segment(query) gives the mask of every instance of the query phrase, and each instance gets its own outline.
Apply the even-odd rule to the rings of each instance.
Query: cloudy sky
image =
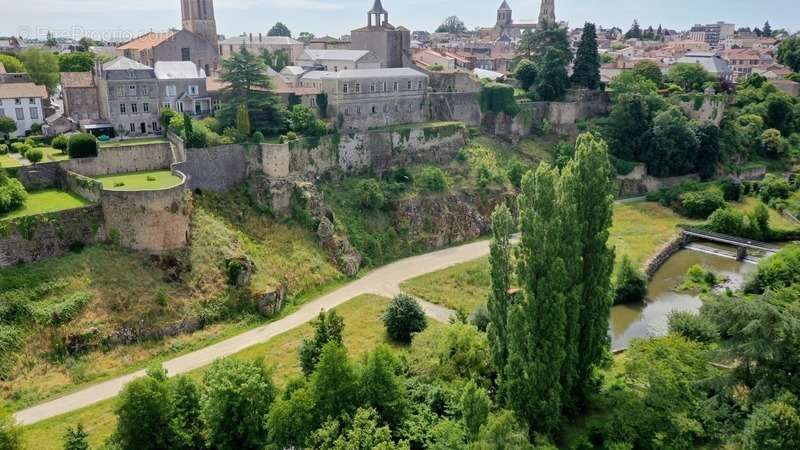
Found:
[[[45,35],[50,28],[58,35],[75,36],[91,35],[96,37],[137,35],[150,30],[163,30],[180,25],[179,0],[0,0],[0,35]],[[721,20],[735,23],[739,26],[759,26],[769,19],[774,28],[800,29],[800,8],[795,0],[658,0],[556,0],[557,17],[576,27],[589,19],[603,26],[616,25],[626,29],[636,17],[644,25],[661,23],[670,28],[684,29],[695,23],[706,23]],[[319,36],[326,34],[336,36],[346,33],[351,29],[365,25],[367,12],[374,0],[214,0],[219,32],[231,36],[246,32],[266,32],[276,21],[284,21],[294,33],[309,31]],[[493,24],[496,10],[502,0],[383,0],[383,4],[390,13],[390,22],[413,29],[434,29],[445,16],[458,15],[471,28]],[[539,0],[509,0],[517,19],[535,19],[538,15]]]

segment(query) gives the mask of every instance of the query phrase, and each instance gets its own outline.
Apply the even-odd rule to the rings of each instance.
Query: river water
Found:
[[[702,304],[699,296],[677,292],[677,287],[683,282],[690,267],[697,264],[729,279],[725,286],[735,290],[743,284],[748,274],[755,270],[756,264],[738,261],[723,256],[685,249],[672,256],[661,268],[650,281],[647,300],[642,303],[616,306],[612,308],[610,323],[610,331],[612,342],[611,348],[615,350],[628,347],[633,338],[661,336],[668,332],[668,317],[671,311],[698,311]],[[730,248],[726,251],[736,251]]]

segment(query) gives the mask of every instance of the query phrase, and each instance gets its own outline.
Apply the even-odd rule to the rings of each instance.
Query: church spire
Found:
[[[381,0],[375,0],[372,9],[368,13],[368,27],[382,27],[385,23],[388,24],[388,13],[382,5]]]

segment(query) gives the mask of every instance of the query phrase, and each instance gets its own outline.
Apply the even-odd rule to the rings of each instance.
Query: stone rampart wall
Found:
[[[190,194],[186,192],[186,177],[178,172],[184,179],[182,183],[174,187],[160,190],[142,191],[119,191],[103,190],[100,200],[104,221],[109,239],[125,247],[152,253],[158,253],[183,247],[189,241],[190,219],[192,207]]]
[[[168,169],[173,161],[172,151],[169,143],[159,143],[157,144],[135,145],[111,148],[101,148],[97,157],[68,160],[60,163],[63,168],[85,176],[92,177],[122,173]]]
[[[0,222],[0,268],[20,263],[28,263],[62,255],[76,245],[97,243],[102,241],[105,237],[103,222],[103,215],[99,206],[95,205],[87,207],[43,215],[25,217]]]
[[[261,152],[259,146],[246,146],[237,144],[201,149],[187,149],[185,155],[186,161],[175,164],[173,168],[188,176],[187,188],[193,190],[198,189],[218,192],[230,189],[243,183],[247,178],[251,170],[257,169],[253,164],[257,164]]]

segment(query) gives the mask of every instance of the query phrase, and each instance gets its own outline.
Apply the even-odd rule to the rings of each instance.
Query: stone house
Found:
[[[246,48],[250,52],[259,55],[264,49],[273,54],[279,52],[283,52],[287,54],[291,64],[298,60],[304,49],[304,44],[289,37],[277,36],[263,36],[260,32],[256,38],[251,34],[248,36],[241,36],[227,39],[219,43],[219,53],[223,59],[229,58],[233,54],[239,52],[242,47]]]
[[[216,69],[219,64],[218,48],[204,37],[185,29],[175,32],[165,32],[159,33],[151,32],[123,44],[117,50],[124,56],[145,65],[152,67],[159,61],[191,61],[208,73]]]
[[[93,72],[63,72],[60,76],[60,84],[62,89],[63,101],[63,115],[70,118],[76,122],[95,120],[101,119],[98,94]]]
[[[343,127],[353,130],[364,130],[369,128],[400,124],[425,122],[429,119],[425,106],[429,81],[428,76],[410,68],[391,68],[390,69],[350,70],[324,73],[319,76],[319,82],[311,81],[318,84],[320,91],[328,94],[328,116],[342,121]]]
[[[97,87],[101,117],[108,122],[107,126],[117,132],[132,136],[139,136],[159,133],[161,128],[159,122],[159,85],[154,69],[133,60],[123,57],[98,67],[95,77]]]
[[[158,84],[160,103],[160,108],[168,108],[180,113],[184,112],[197,116],[204,116],[212,114],[212,99],[207,90],[206,83],[206,73],[191,62],[162,62],[156,62],[154,70]]]
[[[43,124],[45,119],[44,114],[44,110],[49,98],[47,91],[45,87],[31,83],[5,83],[0,85],[0,117],[8,117],[14,120],[17,126],[17,131],[12,133],[12,137],[20,137],[25,135],[25,132],[29,130],[33,124]]]
[[[296,65],[308,70],[321,70],[335,72],[343,70],[366,69],[378,69],[382,67],[381,60],[373,53],[367,50],[328,50],[306,49],[298,59]]]

